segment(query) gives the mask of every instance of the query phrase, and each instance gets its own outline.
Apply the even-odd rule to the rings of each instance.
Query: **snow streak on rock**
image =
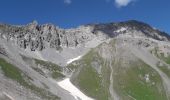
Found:
[[[11,100],[16,100],[14,98],[5,92],[2,93],[9,98]]]
[[[71,59],[70,58],[67,62],[67,64],[73,63],[72,62],[77,60],[81,58],[83,56],[78,56],[78,57]]]

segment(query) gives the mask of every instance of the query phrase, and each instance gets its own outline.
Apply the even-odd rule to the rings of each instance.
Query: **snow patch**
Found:
[[[5,35],[2,35],[3,39],[7,39]]]
[[[124,27],[123,27],[119,29],[114,32],[120,33],[118,32],[122,32],[128,29]]]
[[[67,63],[68,64],[72,63],[72,62],[77,60],[81,58],[83,56],[79,56],[75,58],[73,58],[68,60]]]
[[[67,78],[57,83],[58,85],[69,92],[70,92],[71,96],[72,94],[76,100],[79,100],[79,98],[82,100],[95,100],[87,96],[83,93],[71,83],[69,78]]]
[[[10,99],[13,100],[16,100],[14,98],[5,92],[2,93]]]
[[[47,60],[43,58],[41,53],[39,52],[41,51],[35,51],[34,54],[40,59],[45,61]]]

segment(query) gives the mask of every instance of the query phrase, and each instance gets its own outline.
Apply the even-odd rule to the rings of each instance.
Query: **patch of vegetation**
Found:
[[[62,79],[66,76],[61,73],[56,71],[57,72],[52,72],[52,78],[57,79]]]
[[[170,64],[170,56],[169,54],[166,58],[164,54],[165,53],[159,53],[158,51],[158,47],[155,47],[152,51],[151,49],[151,53],[152,53],[157,57],[161,59],[167,63],[168,64]]]
[[[46,75],[41,69],[36,67],[32,67],[34,70],[44,76]]]
[[[163,56],[165,55],[161,53],[158,57],[164,61],[168,64],[170,64],[170,56],[168,55],[167,57]]]
[[[128,65],[125,65],[130,67],[123,67],[121,63],[119,63],[113,67],[115,71],[116,74],[114,76],[114,80],[117,80],[115,81],[114,82],[114,87],[119,94],[123,99],[124,100],[132,99],[141,100],[167,100],[166,94],[163,86],[161,78],[157,72],[149,66],[142,62],[143,61],[140,61],[136,62],[132,62]],[[146,79],[146,75],[150,75],[147,77],[150,79]]]
[[[116,92],[121,99],[124,100],[167,100],[167,98],[164,87],[163,86],[162,80],[158,73],[152,68],[141,60],[131,61],[125,64],[124,64],[121,59],[119,62],[114,62],[111,64],[113,68],[114,73],[113,74],[113,87]],[[71,67],[76,69],[76,70],[71,81],[89,96],[96,99],[97,100],[109,100],[110,95],[109,91],[110,79],[110,63],[100,56],[97,51],[97,50],[101,48],[99,46],[97,49],[93,49],[80,60],[75,63],[77,64],[72,64]],[[97,73],[99,72],[94,68],[92,63],[97,61],[100,62],[99,66],[103,66],[102,67],[101,73]],[[112,48],[108,48],[114,50],[114,41],[113,41],[109,44]]]
[[[66,67],[72,71],[77,69],[78,67],[79,69],[78,62],[79,61],[74,61],[74,63],[72,63],[66,66]],[[76,63],[76,64],[75,65],[75,63]]]
[[[109,91],[108,93],[109,87],[107,87],[109,83],[109,78],[105,75],[110,73],[106,73],[103,75],[104,74],[100,74],[93,68],[92,63],[92,62],[97,60],[104,65],[102,60],[97,53],[92,50],[91,52],[90,52],[82,58],[82,59],[78,64],[79,68],[76,70],[79,70],[79,72],[77,76],[73,79],[73,83],[78,86],[81,90],[91,97],[96,99],[97,100],[108,100],[108,99],[110,96]],[[108,68],[104,66],[102,66],[106,68],[107,69],[103,71],[109,72]]]
[[[40,88],[32,84],[28,84],[30,85],[26,85],[25,87],[31,90],[42,98],[44,99],[51,100],[60,100],[60,97],[57,96],[48,91],[44,90],[46,89]]]
[[[42,66],[50,71],[60,71],[61,73],[62,69],[60,66],[59,66],[55,64],[48,61],[38,60],[40,59],[34,59],[36,64],[38,65],[38,64],[42,65]]]
[[[0,67],[3,72],[5,76],[11,79],[16,81],[21,85],[29,89],[41,97],[46,99],[49,100],[59,100],[60,98],[58,96],[54,95],[48,91],[47,91],[44,89],[38,87],[33,84],[28,80],[25,79],[27,76],[19,69],[15,66],[5,61],[4,59],[0,58]]]
[[[21,84],[24,85],[26,84],[26,82],[23,78],[23,75],[22,75],[20,70],[18,68],[11,64],[5,61],[4,59],[0,58],[0,63],[1,69],[6,77],[8,77],[14,80],[15,80]]]
[[[166,57],[165,56],[164,61],[168,64],[170,64],[170,56]]]
[[[161,66],[157,65],[160,70],[163,71],[170,79],[170,69],[165,65]]]
[[[36,62],[34,63],[38,66],[31,66],[34,70],[45,77],[47,77],[49,74],[52,78],[57,79],[62,79],[66,76],[62,74],[63,69],[59,66],[55,64],[48,61],[45,61],[37,59],[30,58],[23,55],[21,55],[21,56],[24,61],[28,61],[32,63],[33,63],[34,60]],[[46,73],[42,70],[48,70],[48,72]],[[42,65],[40,66],[37,65]]]
[[[63,69],[59,66],[53,63],[46,61],[35,59],[34,59],[36,64],[38,65],[39,63],[41,66],[41,67],[48,70],[52,77],[52,78],[57,79],[62,79],[66,76],[62,74]],[[38,67],[39,70],[37,71],[42,72],[44,72],[39,68]],[[40,69],[42,71],[39,71]]]
[[[103,85],[105,89],[107,89],[108,92],[109,90],[109,88],[111,83],[110,82],[111,70],[109,64],[110,63],[106,61],[102,66],[102,70],[101,68],[102,72],[102,75]]]

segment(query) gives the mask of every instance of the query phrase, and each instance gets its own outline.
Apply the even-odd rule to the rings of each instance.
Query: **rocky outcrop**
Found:
[[[39,24],[35,21],[25,26],[16,26],[1,24],[0,27],[0,37],[8,40],[12,40],[16,42],[21,48],[30,48],[32,51],[39,50],[41,51],[47,47],[54,48],[58,50],[62,48],[63,47],[74,47],[84,43],[85,42],[92,39],[94,36],[95,35],[91,34],[91,29],[88,27],[78,27],[80,28],[66,30],[58,28],[51,24],[37,25]]]
[[[40,51],[46,48],[53,48],[57,50],[62,50],[63,47],[76,47],[80,45],[82,45],[91,40],[93,40],[93,38],[105,38],[114,37],[120,35],[125,35],[133,37],[141,37],[152,38],[158,40],[164,41],[168,41],[170,40],[170,36],[165,33],[153,28],[150,26],[144,23],[132,20],[130,21],[122,22],[118,23],[98,24],[85,25],[74,29],[62,29],[51,24],[37,25],[39,24],[35,21],[29,24],[22,26],[17,26],[2,24],[0,26],[0,37],[5,39],[14,41],[17,44],[22,48],[26,49],[27,48],[28,48],[32,51],[38,50]]]
[[[158,40],[164,41],[168,41],[170,40],[170,36],[167,33],[159,31],[160,30],[156,29],[145,23],[134,20],[130,20],[128,21],[116,23],[102,24],[96,24],[92,25],[94,28],[93,32],[100,31],[101,31],[112,37],[114,37],[121,34],[126,35],[128,35],[132,37],[139,37],[152,38]]]

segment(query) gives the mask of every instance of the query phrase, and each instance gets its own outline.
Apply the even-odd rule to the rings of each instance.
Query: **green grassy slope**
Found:
[[[158,48],[155,48],[150,52],[161,60],[165,62],[165,63],[170,65],[170,56],[169,54],[166,58],[163,53],[158,52]],[[160,65],[159,66],[160,61],[157,65],[157,67],[169,77],[170,77],[170,68],[168,68],[168,66],[164,64]]]
[[[125,59],[120,59],[116,58],[117,63],[112,55],[113,58],[111,59],[112,63],[111,65],[113,69],[114,73],[113,74],[113,87],[116,92],[121,99],[122,100],[167,100],[167,98],[164,87],[163,86],[162,80],[158,73],[152,68],[148,65],[134,56],[135,60],[131,60],[127,57],[128,58],[125,58],[127,62],[125,65],[124,60]],[[109,65],[109,61],[108,61],[99,54],[99,50],[102,48],[98,47],[94,49],[93,49],[80,60],[75,62],[72,63],[74,64],[70,64],[71,69],[76,69],[74,74],[73,75],[72,80],[73,84],[74,84],[78,87],[86,94],[91,97],[96,99],[97,100],[112,100],[110,98],[109,85],[111,84],[110,81],[111,70]],[[98,68],[100,66],[101,68],[101,72],[99,73],[94,64],[95,63],[97,63]],[[107,49],[114,48],[113,43],[110,43]],[[114,56],[114,52],[110,52],[113,54]]]
[[[63,68],[60,66],[58,66],[58,65],[48,61],[45,61],[37,59],[31,58],[21,55],[22,59],[28,64],[33,68],[31,69],[33,69],[43,76],[45,77],[49,76],[57,80],[60,79],[66,78],[65,77],[65,75],[61,72],[63,72]]]
[[[110,96],[108,88],[109,90],[109,77],[108,77],[110,73],[109,67],[104,64],[104,60],[100,58],[98,54],[92,51],[90,52],[85,56],[83,58],[79,63],[79,64],[75,66],[81,66],[81,68],[76,71],[80,70],[78,74],[78,75],[71,81],[75,84],[84,92],[89,96],[93,98],[96,98],[98,100],[108,100],[108,99]],[[92,64],[93,61],[96,61],[94,62],[98,63],[102,66],[102,70],[104,68],[101,73],[98,73],[95,69]]]
[[[158,73],[153,69],[152,68],[141,61],[140,60],[136,62],[131,62],[128,66],[126,63],[126,67],[122,67],[122,65],[123,64],[119,63],[114,66],[113,65],[115,73],[117,73],[118,74],[114,74],[114,80],[117,80],[115,81],[114,82],[114,87],[115,89],[122,98],[124,100],[129,100],[133,99],[140,100],[167,100],[165,91],[163,86],[162,81]],[[147,80],[147,78],[148,74],[149,76]]]
[[[47,69],[50,73],[52,77],[52,78],[57,79],[61,79],[65,78],[65,75],[62,74],[63,69],[59,66],[53,63],[46,61],[35,59],[34,58],[36,65],[40,64],[42,68]],[[39,68],[36,69],[41,70],[38,72],[42,72],[43,71]]]
[[[59,100],[60,98],[58,96],[54,95],[48,91],[47,91],[44,89],[38,87],[31,83],[28,76],[27,76],[19,69],[15,66],[5,61],[4,59],[0,58],[0,68],[3,72],[5,76],[15,81],[16,81],[21,85],[27,88],[28,89],[29,89],[39,96],[45,99],[50,100]]]

